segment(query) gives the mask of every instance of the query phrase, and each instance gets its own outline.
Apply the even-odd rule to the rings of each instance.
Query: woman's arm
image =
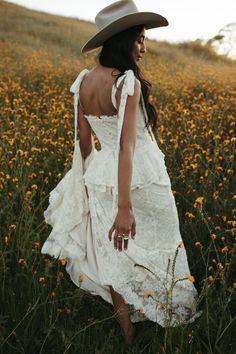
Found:
[[[128,96],[126,106],[124,119],[123,126],[121,134],[120,147],[119,159],[118,174],[118,208],[125,209],[132,209],[131,196],[132,165],[134,152],[136,141],[136,119],[139,102],[140,99],[141,87],[139,80],[135,79],[134,96]],[[119,106],[120,97],[117,97],[118,104]]]
[[[135,81],[134,94],[133,96],[128,96],[126,106],[124,120],[121,135],[118,172],[118,211],[115,220],[108,233],[109,240],[111,241],[113,233],[114,248],[120,251],[128,249],[128,239],[123,240],[123,235],[130,235],[134,240],[136,232],[136,224],[132,209],[131,192],[132,168],[133,158],[136,141],[136,117],[140,98],[141,88],[140,82],[136,79]],[[118,106],[119,104],[119,99],[117,96]]]

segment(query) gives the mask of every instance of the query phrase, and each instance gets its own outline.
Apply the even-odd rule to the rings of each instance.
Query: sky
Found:
[[[200,39],[206,40],[213,37],[225,26],[229,23],[236,22],[236,0],[134,0],[140,12],[141,11],[149,11],[158,13],[166,17],[169,23],[168,27],[153,29],[146,31],[147,37],[159,40],[166,40],[171,42]],[[7,0],[14,3],[33,9],[60,15],[88,20],[93,22],[96,15],[102,8],[114,2],[114,0],[25,0]]]

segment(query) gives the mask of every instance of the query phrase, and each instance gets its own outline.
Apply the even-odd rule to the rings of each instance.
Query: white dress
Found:
[[[163,326],[175,326],[192,322],[202,313],[197,310],[198,294],[191,280],[189,267],[179,228],[179,221],[174,197],[171,190],[171,183],[165,166],[164,155],[158,146],[152,132],[145,127],[147,116],[142,96],[137,116],[137,131],[136,144],[133,161],[133,170],[131,188],[132,206],[136,224],[136,238],[129,241],[128,250],[120,252],[114,249],[114,244],[108,238],[108,232],[114,221],[117,211],[119,144],[127,97],[133,95],[135,79],[133,70],[127,70],[118,82],[124,81],[118,114],[114,116],[99,116],[85,115],[92,129],[101,143],[101,150],[97,151],[94,147],[89,157],[84,161],[81,156],[77,134],[77,117],[80,83],[89,70],[83,69],[69,90],[74,93],[75,113],[75,145],[72,168],[50,194],[48,208],[44,213],[46,221],[52,226],[52,230],[42,247],[41,252],[57,258],[67,260],[66,269],[75,285],[95,295],[100,295],[105,301],[112,303],[109,284],[130,304],[132,322],[150,319]],[[116,86],[112,87],[112,103],[116,107],[115,93]]]

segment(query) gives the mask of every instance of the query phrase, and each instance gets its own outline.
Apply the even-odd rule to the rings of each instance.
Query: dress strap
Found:
[[[124,75],[122,75],[112,87],[112,91],[111,98],[113,106],[117,109],[117,106],[116,97],[115,97],[117,89],[120,84],[120,82],[124,79]],[[145,123],[149,122],[148,121],[148,117],[146,109],[142,92],[141,93],[141,106],[143,110],[144,114]],[[147,125],[147,129],[149,134],[150,135],[152,140],[155,141],[155,137],[152,130],[149,125]]]
[[[111,99],[112,103],[115,109],[117,109],[116,97],[115,97],[117,89],[116,85],[118,84],[116,83],[112,86],[112,90]]]
[[[76,146],[77,138],[78,120],[78,110],[79,98],[79,94],[80,86],[82,81],[85,76],[89,71],[88,69],[85,69],[81,71],[74,82],[71,86],[70,88],[70,92],[74,93],[74,130],[75,128],[74,136],[75,148]]]
[[[112,103],[115,109],[117,109],[117,104],[115,94],[116,96],[116,92],[121,82],[125,77],[125,74],[124,74],[117,79],[117,82],[114,83],[112,87],[112,92],[111,97]]]
[[[115,182],[114,186],[113,197],[112,212],[115,212],[117,194],[118,190],[118,167],[119,161],[120,141],[121,133],[124,119],[126,104],[128,96],[133,96],[134,92],[135,78],[134,72],[132,70],[128,70],[118,79],[117,86],[124,78],[124,83],[122,88],[119,109],[118,108],[117,125],[117,140],[116,145],[115,166],[116,170],[115,177]]]

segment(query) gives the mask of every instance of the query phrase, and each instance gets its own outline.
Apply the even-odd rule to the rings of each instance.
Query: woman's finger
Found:
[[[117,229],[115,229],[114,238],[113,237],[114,243],[114,248],[117,249],[118,247],[118,233]]]
[[[118,250],[121,251],[122,251],[122,247],[123,239],[124,238],[120,237],[118,239]]]
[[[134,222],[131,227],[131,235],[132,239],[134,239],[136,234],[136,223]]]
[[[115,229],[115,224],[113,224],[109,231],[108,236],[108,237],[111,242],[112,239],[112,235]]]
[[[124,250],[127,250],[128,248],[128,241],[130,240],[124,240]]]

